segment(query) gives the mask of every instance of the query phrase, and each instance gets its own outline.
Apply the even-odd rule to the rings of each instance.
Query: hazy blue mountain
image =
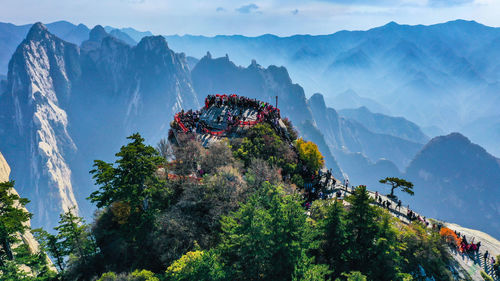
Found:
[[[118,30],[126,34],[136,42],[138,42],[144,37],[153,36],[153,34],[149,31],[139,31],[135,29],[130,27],[126,28],[116,28],[108,26],[107,26],[105,27],[104,27],[107,32],[111,32],[114,30]]]
[[[186,52],[190,56],[201,57],[207,51],[219,56],[229,54],[237,66],[255,58],[263,65],[285,65],[294,81],[303,86],[308,95],[317,92],[327,93],[325,99],[329,105],[338,108],[339,99],[335,99],[335,93],[351,90],[360,95],[385,106],[391,114],[405,117],[423,127],[439,127],[446,132],[457,130],[477,119],[489,116],[496,116],[500,105],[500,99],[497,94],[500,89],[500,69],[498,45],[500,38],[500,29],[486,26],[473,21],[458,20],[429,26],[419,25],[402,25],[392,22],[386,25],[365,31],[342,31],[327,35],[297,35],[286,37],[267,35],[248,37],[236,35],[207,37],[201,36],[167,36],[168,41],[174,50]],[[496,150],[488,140],[487,134],[474,139],[491,151]],[[382,112],[363,103],[352,107],[367,106],[372,112]]]
[[[478,145],[472,143],[462,135],[455,132],[449,135],[433,138],[415,157],[407,169],[406,177],[415,184],[414,208],[430,216],[487,231],[494,236],[500,237],[500,199],[500,160],[491,155]]]
[[[438,136],[446,135],[445,134],[445,133],[442,129],[437,126],[426,126],[421,128],[423,132],[423,133],[431,138]]]
[[[366,106],[373,112],[402,116],[424,128],[437,127],[446,132],[458,130],[477,119],[497,115],[497,110],[500,105],[500,97],[496,94],[500,89],[500,69],[498,45],[500,38],[500,29],[486,26],[473,21],[458,20],[445,23],[426,26],[421,25],[411,26],[392,23],[365,31],[342,31],[327,35],[300,35],[281,37],[268,34],[255,37],[217,35],[213,37],[195,36],[168,36],[167,40],[173,50],[200,58],[208,51],[218,56],[229,54],[236,65],[245,65],[254,58],[264,65],[285,65],[293,80],[303,86],[307,96],[315,92],[326,93],[327,105],[340,109],[336,93],[351,90],[363,98],[350,108]],[[25,36],[30,25],[18,26],[3,24],[0,28],[0,73],[6,73],[8,60],[15,49]],[[62,39],[79,45],[86,38],[89,31],[84,25],[75,25],[62,21],[47,25],[50,31]],[[132,45],[132,41],[119,37],[126,33],[136,42],[149,33],[123,27],[115,36]],[[488,135],[478,135],[473,138],[491,152],[497,150],[488,140]],[[105,27],[110,32],[117,28]],[[382,108],[374,105],[383,104]]]
[[[108,33],[112,36],[123,41],[124,42],[132,46],[134,46],[138,43],[126,33],[123,32],[117,29],[115,29]]]
[[[164,38],[160,36],[144,38],[134,47],[108,34],[100,25],[90,31],[88,40],[82,43],[82,47],[63,41],[51,33],[44,25],[37,23],[30,30],[26,38],[17,49],[9,64],[8,80],[0,97],[0,148],[13,168],[13,176],[22,195],[32,199],[31,211],[38,214],[32,224],[49,228],[57,222],[59,212],[75,205],[88,217],[91,213],[85,199],[94,188],[88,172],[94,159],[108,159],[112,157],[111,152],[119,148],[126,136],[138,131],[153,143],[166,136],[171,116],[182,108],[198,108],[199,104],[191,82],[190,72],[184,54],[177,54],[170,50]]]
[[[500,114],[495,116],[491,116],[480,118],[466,125],[461,129],[473,142],[477,142],[481,139],[487,146],[489,152],[495,155],[500,155],[500,147],[499,143],[500,137]]]
[[[390,112],[388,108],[372,99],[364,97],[361,97],[352,90],[347,90],[333,97],[324,96],[325,102],[335,108],[338,109],[358,108],[363,106],[368,108],[370,111],[390,115]]]
[[[188,66],[190,70],[193,70],[196,65],[199,61],[200,60],[194,57],[189,56],[186,58]]]
[[[321,94],[315,94],[307,101],[310,107],[317,125],[324,136],[327,143],[336,158],[345,160],[346,164],[342,163],[342,160],[338,160],[342,168],[349,176],[352,183],[373,183],[368,181],[368,178],[362,177],[355,177],[351,174],[363,175],[362,167],[368,166],[379,161],[381,159],[385,159],[393,162],[392,166],[398,167],[403,170],[422,146],[421,144],[398,137],[373,131],[368,123],[366,127],[354,119],[344,118],[338,114],[335,109],[327,107]],[[344,157],[338,156],[338,153],[345,153]],[[357,156],[356,153],[360,153],[361,157]],[[348,167],[354,168],[349,171]],[[352,157],[356,159],[347,159]],[[350,163],[361,162],[357,164]]]
[[[78,45],[88,38],[88,35],[90,31],[88,27],[82,24],[75,25],[69,22],[65,21],[57,21],[59,22],[50,23],[46,25],[48,29],[51,33],[64,40]]]
[[[12,55],[19,44],[25,37],[29,29],[29,25],[22,26],[18,26],[8,23],[0,23],[0,73],[7,73],[8,67],[8,63]]]
[[[8,69],[8,64],[10,59],[17,47],[26,36],[32,24],[22,25],[15,25],[8,23],[0,23],[0,73],[7,73]],[[88,38],[89,29],[84,24],[75,25],[66,21],[57,21],[59,22],[50,23],[46,25],[50,32],[54,34],[58,37],[64,40],[78,45]]]
[[[394,117],[378,113],[372,113],[367,107],[360,107],[356,109],[343,109],[338,111],[340,115],[358,122],[373,132],[377,133],[390,135],[418,143],[426,143],[429,139],[416,124],[401,117]]]

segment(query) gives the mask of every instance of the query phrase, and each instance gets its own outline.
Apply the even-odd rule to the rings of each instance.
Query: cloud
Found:
[[[299,10],[297,9],[295,9],[290,12],[294,15],[297,15],[299,12]]]
[[[216,12],[224,12],[227,10],[225,8],[221,7],[217,7],[216,10]]]
[[[253,3],[249,3],[251,4],[244,5],[236,9],[235,10],[240,13],[245,14],[253,13],[254,12],[259,13],[259,6]]]
[[[474,2],[474,0],[428,0],[428,5],[434,7],[443,7],[458,6]]]

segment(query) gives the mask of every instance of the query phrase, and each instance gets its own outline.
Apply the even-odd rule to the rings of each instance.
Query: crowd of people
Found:
[[[188,132],[205,133],[213,135],[222,135],[230,132],[237,127],[252,126],[262,122],[267,121],[276,128],[279,128],[278,123],[280,116],[280,110],[269,103],[233,94],[234,95],[208,95],[205,100],[205,107],[201,110],[195,111],[191,110],[187,111],[182,110],[174,116],[175,121],[172,127],[177,130],[181,130],[186,133]],[[224,115],[218,115],[214,121],[218,124],[224,123],[224,129],[213,130],[209,124],[200,118],[204,112],[213,106],[218,107],[228,107],[231,109],[252,109],[257,111],[256,120],[247,120],[247,117],[243,115],[244,110],[227,110]]]
[[[498,270],[495,270],[494,266],[496,262],[495,257],[489,253],[487,249],[482,255],[480,252],[481,245],[481,241],[474,243],[475,237],[469,238],[470,242],[468,241],[466,236],[460,232],[454,231],[456,237],[456,241],[452,245],[456,251],[457,251],[464,257],[471,259],[474,263],[481,264],[481,258],[484,262],[484,269],[488,274],[493,275],[498,275]]]
[[[311,177],[311,181],[304,184],[304,199],[305,201],[304,206],[309,209],[313,201],[319,199],[323,200],[332,198],[334,194],[333,195],[333,190],[328,188],[335,185],[336,181],[334,177],[331,168],[325,172],[320,170],[317,175],[314,175]],[[340,195],[336,196],[340,198]]]
[[[226,106],[233,107],[251,108],[260,112],[264,112],[272,118],[280,118],[280,113],[279,109],[266,102],[260,101],[259,100],[233,94],[231,95],[208,95],[205,100],[205,110],[213,106],[219,107]]]

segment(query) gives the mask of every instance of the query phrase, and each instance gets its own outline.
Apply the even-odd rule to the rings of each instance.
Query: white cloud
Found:
[[[67,20],[76,24],[83,23],[91,27],[97,24],[119,27],[132,27],[142,30],[149,30],[156,34],[201,34],[205,35],[228,34],[258,35],[266,33],[281,35],[304,34],[329,34],[341,30],[364,30],[394,21],[403,24],[431,24],[458,19],[474,20],[492,26],[500,26],[498,14],[500,7],[500,0],[478,0],[460,5],[430,6],[428,1],[445,1],[443,0],[383,0],[384,3],[399,3],[392,5],[376,5],[367,3],[368,0],[358,0],[353,4],[346,4],[346,0],[216,0],[210,1],[188,0],[120,0],[42,0],[38,1],[28,0],[13,0],[2,2],[1,21],[23,24],[41,21],[46,23],[61,20]],[[249,14],[259,16],[242,16],[241,12]]]

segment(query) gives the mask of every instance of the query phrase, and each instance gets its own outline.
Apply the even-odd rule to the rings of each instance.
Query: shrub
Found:
[[[118,278],[117,277],[116,273],[112,272],[107,272],[103,274],[102,275],[97,281],[114,281]]]
[[[167,280],[178,281],[184,281],[195,280],[199,281],[225,280],[225,273],[221,264],[219,263],[218,258],[213,252],[192,251],[187,253],[170,265],[166,271],[165,275]]]
[[[143,270],[139,271],[140,270],[136,270],[130,274],[130,277],[132,277],[128,279],[131,281],[159,281],[159,278],[155,277],[153,272],[147,270]]]

